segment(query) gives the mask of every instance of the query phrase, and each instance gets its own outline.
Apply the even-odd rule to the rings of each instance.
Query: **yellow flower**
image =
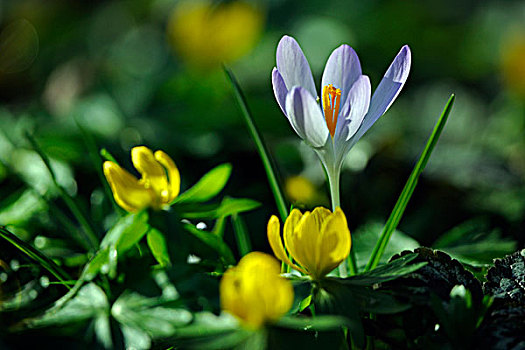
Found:
[[[308,179],[303,176],[299,175],[287,178],[285,184],[285,191],[288,197],[292,202],[296,202],[304,204],[308,204],[313,202],[317,196],[317,192],[315,187],[313,183]]]
[[[317,207],[311,212],[302,213],[297,209],[292,210],[284,225],[284,247],[280,233],[280,222],[276,216],[272,216],[268,223],[267,232],[270,245],[277,258],[299,271],[309,275],[315,280],[319,280],[339,265],[350,254],[351,238],[345,215],[338,206],[334,213],[324,207]],[[290,255],[298,264],[294,264],[288,257],[286,249]]]
[[[501,59],[501,70],[504,82],[509,90],[520,96],[525,97],[525,66],[524,62],[525,50],[525,41],[524,28],[519,28],[512,32],[511,32],[505,40],[502,46]]]
[[[268,322],[274,322],[290,310],[294,297],[293,288],[290,282],[280,276],[280,265],[274,258],[267,254],[256,252],[252,252],[243,257],[236,267],[229,268],[224,274],[220,283],[220,299],[222,309],[232,314],[241,320],[246,327],[256,329]]]
[[[175,8],[169,20],[168,27],[168,37],[176,52],[191,66],[203,68],[219,67],[223,63],[234,61],[247,53],[253,48],[262,30],[263,16],[259,9],[244,1],[234,1],[218,5],[208,0],[180,1]]]
[[[165,152],[158,150],[154,153],[148,148],[144,146],[141,146],[132,148],[131,155],[133,164],[141,175],[141,179],[138,179],[115,163],[110,161],[104,162],[103,167],[104,173],[113,193],[115,200],[119,206],[129,212],[136,212],[148,207],[158,210],[167,207],[179,193],[180,187],[180,174],[174,162]]]

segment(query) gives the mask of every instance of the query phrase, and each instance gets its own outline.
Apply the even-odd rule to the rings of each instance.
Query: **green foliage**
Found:
[[[434,242],[433,247],[437,249],[442,250],[463,263],[474,266],[479,267],[487,266],[493,263],[493,259],[500,258],[515,251],[516,246],[516,242],[508,238],[503,238],[500,232],[494,230],[487,233],[487,227],[483,223],[475,222],[467,222],[456,227],[442,235],[439,239]]]
[[[403,189],[394,207],[390,216],[387,221],[379,239],[375,246],[369,261],[365,268],[366,271],[372,269],[378,265],[381,258],[392,235],[400,221],[407,205],[411,197],[418,182],[419,177],[424,169],[439,138],[454,104],[455,96],[456,95],[452,94],[444,108],[422,153]]]
[[[492,303],[492,297],[486,296],[481,300],[481,305],[474,300],[470,291],[462,285],[455,285],[450,292],[450,301],[444,302],[438,297],[433,295],[431,299],[431,305],[439,321],[440,326],[444,328],[448,338],[453,347],[458,349],[471,347],[475,332],[481,323],[486,312]]]
[[[272,162],[268,149],[258,129],[250,111],[244,95],[240,86],[231,70],[224,68],[224,70],[231,85],[237,102],[241,110],[245,122],[248,128],[251,137],[255,144],[262,161],[279,213],[283,222],[285,221],[288,215],[288,209],[276,174],[275,167]]]
[[[235,259],[230,249],[220,236],[214,233],[199,229],[193,225],[189,224],[184,224],[183,226],[185,230],[216,251],[223,260],[225,264],[229,265],[235,263]]]
[[[416,271],[427,263],[409,264],[416,258],[418,254],[411,254],[370,271],[343,279],[327,278],[318,282],[313,282],[313,293],[312,301],[316,313],[345,316],[348,320],[348,328],[351,334],[353,344],[358,347],[363,347],[365,341],[363,325],[361,319],[367,313],[383,314],[398,313],[407,309],[410,305],[399,301],[391,295],[382,291],[374,290],[373,286],[379,283],[393,280]]]
[[[93,325],[97,340],[107,349],[112,348],[117,345],[110,325],[113,320],[117,322],[123,337],[123,342],[127,348],[131,347],[145,350],[150,348],[152,340],[159,337],[167,337],[173,335],[177,329],[191,322],[193,318],[191,313],[186,310],[162,306],[165,301],[160,298],[148,298],[134,292],[125,292],[111,305],[103,290],[93,283],[89,283],[82,287],[75,296],[59,309],[50,310],[41,317],[30,321],[30,327],[65,326],[80,323]]]
[[[70,280],[69,275],[60,267],[53,261],[46,256],[37,249],[28,244],[20,239],[10,232],[4,227],[0,227],[0,238],[5,241],[11,244],[28,257],[32,259],[48,271],[57,278],[57,280],[63,283],[65,287],[70,288],[66,282]]]
[[[223,218],[241,213],[243,212],[250,211],[259,207],[260,203],[254,200],[242,198],[233,198],[225,196],[219,204],[215,204],[205,205],[201,204],[197,206],[185,206],[178,209],[180,215],[188,219],[216,219]]]
[[[193,186],[175,198],[172,204],[191,203],[198,203],[205,202],[214,197],[224,188],[230,176],[232,168],[230,164],[223,164],[214,168],[207,173]]]
[[[369,259],[373,251],[375,244],[378,240],[382,231],[382,225],[378,223],[372,223],[361,226],[356,230],[352,232],[352,248],[355,252],[357,265],[360,270],[363,270]],[[421,245],[414,239],[399,230],[395,230],[392,235],[388,244],[380,260],[381,265],[382,264],[386,263],[392,256],[405,250],[415,249]]]
[[[153,228],[148,231],[147,236],[147,242],[150,249],[154,257],[160,265],[160,266],[164,267],[171,264],[169,253],[167,247],[166,241],[162,233],[156,229]]]
[[[100,248],[92,259],[86,266],[81,277],[87,281],[92,280],[104,268],[106,273],[111,272],[111,275],[114,279],[116,272],[117,257],[122,255],[128,250],[137,244],[150,229],[148,222],[148,216],[147,212],[143,211],[138,213],[131,213],[119,219],[107,233],[100,244]]]

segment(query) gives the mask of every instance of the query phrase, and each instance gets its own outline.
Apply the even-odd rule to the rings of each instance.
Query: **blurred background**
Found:
[[[277,210],[260,160],[250,138],[221,66],[223,62],[233,70],[244,90],[256,121],[275,159],[288,200],[305,208],[330,204],[323,172],[314,153],[302,144],[279,109],[273,95],[270,76],[279,39],[286,34],[296,37],[309,61],[318,84],[329,53],[343,42],[351,45],[359,55],[364,74],[369,75],[374,89],[402,45],[407,44],[412,48],[413,62],[409,79],[394,105],[349,153],[342,176],[342,204],[356,241],[365,230],[379,233],[451,92],[457,94],[454,109],[399,227],[405,240],[399,241],[399,250],[419,245],[445,247],[442,234],[455,238],[455,256],[471,254],[482,237],[483,249],[495,249],[501,255],[525,244],[525,2],[516,0],[406,1],[369,0],[324,1],[304,0],[211,1],[140,0],[114,1],[2,0],[0,10],[0,224],[9,226],[17,235],[51,255],[74,259],[66,234],[57,237],[60,226],[46,201],[58,196],[46,169],[24,135],[31,132],[51,159],[59,181],[81,204],[95,221],[103,222],[109,206],[77,122],[91,135],[99,148],[105,147],[130,170],[130,147],[141,144],[168,152],[181,170],[183,191],[214,166],[227,161],[233,164],[233,175],[224,193],[234,197],[249,197],[264,203],[261,208],[245,215],[255,250],[267,250],[266,222]],[[460,243],[468,235],[469,245]],[[232,235],[225,237],[234,245]]]

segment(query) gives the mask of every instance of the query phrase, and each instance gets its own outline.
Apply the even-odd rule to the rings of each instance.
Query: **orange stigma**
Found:
[[[339,111],[340,106],[341,94],[341,90],[335,87],[331,84],[330,84],[323,87],[322,98],[323,107],[325,119],[330,133],[333,139],[335,133]]]

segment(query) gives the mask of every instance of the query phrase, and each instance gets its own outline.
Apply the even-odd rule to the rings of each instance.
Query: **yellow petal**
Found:
[[[280,268],[278,262],[269,255],[258,252],[252,252],[241,259],[237,266],[226,271],[220,283],[220,296],[222,309],[231,313],[243,321],[245,325],[251,328],[260,328],[265,322],[277,320],[291,308],[293,301],[293,289],[290,282],[279,276]]]
[[[294,260],[296,258],[296,252],[294,235],[295,229],[297,225],[301,219],[303,215],[299,210],[295,208],[291,212],[285,222],[284,225],[283,235],[284,239],[284,244],[286,248]],[[299,264],[302,263],[298,260]]]
[[[104,173],[113,193],[116,203],[128,212],[136,212],[146,207],[150,206],[153,200],[153,196],[152,192],[144,187],[135,177],[115,163],[114,162],[106,161],[103,165]]]
[[[295,254],[293,257],[307,270],[310,275],[315,275],[317,250],[320,234],[320,230],[317,223],[318,215],[309,212],[305,212],[294,230],[294,240]]]
[[[237,267],[232,267],[224,273],[220,283],[220,298],[221,308],[226,311],[227,311],[241,319],[246,319],[246,313],[245,302],[242,298],[241,287],[241,275],[237,271]]]
[[[168,176],[168,180],[169,184],[168,189],[168,196],[164,202],[169,203],[175,199],[179,193],[180,189],[180,175],[179,171],[174,162],[166,153],[161,150],[157,150],[154,154],[155,159],[165,168]]]
[[[267,232],[268,240],[273,251],[276,257],[280,260],[284,262],[293,268],[304,273],[306,272],[301,268],[291,262],[287,255],[284,247],[282,241],[280,234],[280,226],[279,219],[273,214],[268,223]]]
[[[168,181],[166,172],[160,163],[155,158],[151,150],[144,146],[134,147],[131,152],[132,161],[136,169],[141,173],[145,188],[151,187],[158,197],[159,202],[163,202],[162,198],[168,197]]]
[[[319,278],[324,276],[335,268],[346,259],[350,252],[351,244],[351,236],[347,224],[346,218],[342,210],[338,207],[335,211],[324,223],[321,234],[321,240],[318,248],[320,259],[316,268],[316,272]]]

